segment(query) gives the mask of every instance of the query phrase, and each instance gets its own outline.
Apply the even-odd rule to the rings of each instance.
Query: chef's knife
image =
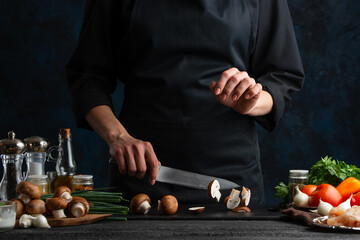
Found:
[[[182,170],[177,169],[164,166],[160,165],[159,168],[159,172],[156,181],[172,184],[193,188],[199,189],[203,189],[207,190],[207,188],[210,182],[216,179],[220,183],[220,188],[226,190],[226,189],[239,188],[239,185],[231,181],[224,179],[216,177],[200,174]],[[117,164],[116,160],[110,157],[109,163]]]

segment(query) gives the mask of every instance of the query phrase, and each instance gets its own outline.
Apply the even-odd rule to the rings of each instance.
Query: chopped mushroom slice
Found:
[[[249,188],[243,187],[242,189],[241,196],[242,200],[241,201],[241,206],[248,206],[249,202],[250,202],[251,192]]]
[[[240,191],[233,188],[229,196],[225,198],[224,202],[225,206],[229,209],[233,209],[239,205],[241,200],[240,199]]]
[[[68,205],[68,209],[71,215],[75,217],[81,217],[86,215],[89,211],[89,204],[86,199],[85,199],[81,197],[75,197],[75,195],[72,199],[72,200]]]
[[[31,182],[25,181],[21,181],[16,187],[16,191],[18,195],[19,193],[19,198],[25,205],[27,204],[32,200],[36,199],[40,199],[41,193],[41,192],[38,186]]]
[[[219,202],[221,197],[221,194],[219,190],[220,190],[220,185],[218,181],[216,180],[214,180],[210,182],[208,186],[208,195],[213,198],[215,198],[217,202]]]
[[[57,188],[56,188],[53,195],[55,197],[61,197],[66,199],[68,203],[72,201],[71,190],[66,186],[61,186]]]
[[[189,210],[190,212],[198,214],[203,212],[205,208],[206,207],[193,207],[189,208]]]
[[[251,211],[248,207],[244,206],[239,206],[235,208],[231,211],[235,212],[239,212],[237,213],[242,212],[251,212]]]
[[[150,202],[151,204],[149,196],[145,194],[137,194],[137,195],[133,197],[130,203],[130,208],[133,213],[138,214],[147,214],[151,207]]]
[[[67,206],[68,204],[66,199],[64,198],[59,197],[55,197],[51,199],[48,199],[46,202],[46,209],[51,212],[55,219],[56,218],[66,218],[66,215],[64,214],[64,210]]]

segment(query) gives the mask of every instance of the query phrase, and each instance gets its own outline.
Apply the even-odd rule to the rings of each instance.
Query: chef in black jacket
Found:
[[[282,115],[292,92],[297,91],[302,87],[304,75],[291,20],[286,0],[139,0],[88,0],[86,6],[84,19],[78,44],[67,67],[68,82],[72,99],[72,106],[78,126],[95,130],[109,145],[110,153],[119,164],[113,167],[112,184],[117,184],[128,199],[138,193],[147,193],[155,201],[166,194],[174,194],[181,203],[213,202],[204,191],[155,182],[160,162],[167,166],[227,179],[252,189],[251,203],[254,207],[265,202],[258,141],[255,125],[256,122],[270,131],[274,129]],[[111,95],[119,80],[125,84],[124,100],[120,116],[114,117]]]

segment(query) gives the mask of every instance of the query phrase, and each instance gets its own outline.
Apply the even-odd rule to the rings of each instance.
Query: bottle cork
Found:
[[[71,134],[70,129],[68,128],[64,128],[60,129],[60,134],[62,138],[69,138]]]

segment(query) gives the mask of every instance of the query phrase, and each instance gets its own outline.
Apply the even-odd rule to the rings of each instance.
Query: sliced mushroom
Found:
[[[53,197],[55,198],[47,199],[46,204],[46,209],[49,211],[51,211],[51,213],[54,217],[55,218],[66,218],[66,216],[64,212],[64,208],[65,210],[68,204],[66,199],[65,198],[57,197]]]
[[[165,214],[166,215],[171,215],[176,213],[178,208],[178,202],[176,198],[172,195],[167,195],[162,198],[162,199],[158,201],[158,210]]]
[[[251,212],[251,211],[248,207],[244,206],[239,206],[235,208],[231,211],[239,213],[240,212]]]
[[[25,215],[25,207],[22,201],[18,199],[15,198],[10,200],[11,202],[15,202],[17,203],[16,218],[19,219],[24,213]]]
[[[89,204],[86,199],[85,199],[81,197],[75,197],[75,195],[72,199],[72,201],[68,204],[68,208],[67,208],[70,214],[74,217],[81,217],[86,215],[89,211]]]
[[[248,206],[249,202],[250,202],[251,192],[249,188],[243,187],[242,189],[241,196],[242,200],[241,201],[241,206]]]
[[[218,181],[216,180],[214,180],[210,182],[208,186],[208,195],[213,198],[215,198],[217,202],[219,202],[221,197],[221,194],[219,190],[220,190],[220,185]]]
[[[239,205],[241,201],[240,196],[240,191],[233,188],[229,196],[226,197],[224,201],[225,206],[229,209],[233,209]]]
[[[31,200],[28,204],[25,205],[26,213],[31,214],[33,216],[34,216],[45,213],[46,211],[46,209],[45,202],[39,199],[33,199],[35,200]]]
[[[58,186],[60,187],[56,188],[53,194],[54,197],[61,197],[66,199],[68,203],[72,201],[71,190],[66,186]]]
[[[130,203],[130,208],[133,213],[138,214],[147,214],[151,207],[150,203],[151,203],[149,196],[145,194],[137,194],[137,195],[133,197]]]
[[[204,211],[205,207],[193,207],[189,208],[189,211],[193,213],[198,214],[202,213]]]
[[[31,182],[26,181],[22,181],[17,185],[16,190],[17,194],[19,194],[19,198],[25,205],[29,203],[32,200],[36,199],[40,199],[41,193],[41,192],[38,186]]]

